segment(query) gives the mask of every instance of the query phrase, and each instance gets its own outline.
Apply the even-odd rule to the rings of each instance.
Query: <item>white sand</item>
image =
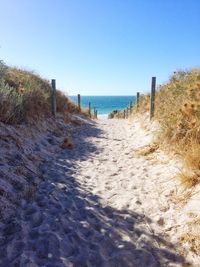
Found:
[[[34,199],[21,201],[21,206],[18,210],[14,221],[2,225],[1,246],[4,252],[0,257],[0,266],[46,266],[93,267],[98,266],[115,267],[124,267],[191,266],[186,264],[187,260],[193,261],[192,266],[200,266],[199,258],[190,252],[186,258],[180,254],[181,247],[178,242],[178,237],[185,231],[188,210],[183,212],[183,206],[174,202],[174,195],[177,195],[180,187],[178,183],[174,178],[181,167],[181,163],[158,150],[148,156],[139,156],[136,152],[140,147],[152,143],[156,125],[150,125],[147,121],[140,118],[130,122],[126,120],[115,120],[99,119],[96,124],[89,122],[85,125],[75,127],[72,135],[75,146],[73,150],[63,150],[58,147],[59,138],[54,145],[54,154],[49,152],[47,162],[42,165],[42,182],[38,184]],[[82,119],[79,123],[86,123]]]

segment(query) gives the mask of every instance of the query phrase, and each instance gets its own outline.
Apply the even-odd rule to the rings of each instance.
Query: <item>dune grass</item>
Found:
[[[194,186],[200,182],[200,69],[194,69],[187,71],[177,71],[172,74],[168,81],[157,89],[155,104],[155,119],[159,121],[161,128],[159,135],[159,139],[160,143],[165,142],[177,153],[181,155],[183,159],[186,171],[183,171],[180,176],[182,183],[189,187]],[[141,96],[139,112],[141,113],[149,111],[149,103],[150,95]]]
[[[16,68],[9,67],[5,65],[1,60],[0,62],[0,122],[11,124],[18,124],[24,122],[30,123],[38,121],[51,116],[51,86],[49,82],[38,75],[32,72]],[[70,100],[65,94],[58,90],[56,95],[57,103],[57,112],[64,114],[78,112],[78,107],[73,103]]]

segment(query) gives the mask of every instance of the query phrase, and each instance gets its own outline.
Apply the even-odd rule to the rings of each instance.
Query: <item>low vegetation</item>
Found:
[[[1,60],[0,62],[0,122],[8,124],[18,124],[24,122],[31,123],[51,116],[51,86],[49,82],[32,72],[16,68],[9,67],[5,65]],[[78,107],[70,101],[68,97],[64,95],[61,91],[57,90],[57,112],[64,114],[78,112]]]
[[[118,118],[119,119],[120,118],[124,118],[124,111],[113,110],[108,116],[109,119]]]
[[[178,71],[173,73],[168,82],[160,86],[159,87],[156,94],[155,107],[155,119],[158,120],[161,126],[161,130],[159,134],[159,138],[160,142],[165,142],[170,145],[170,148],[183,157],[185,169],[180,176],[182,182],[188,187],[194,186],[200,182],[200,69],[194,69],[187,71]],[[150,96],[141,96],[139,111],[141,113],[149,111],[149,102]]]
[[[137,155],[142,156],[148,156],[150,154],[154,153],[159,147],[157,143],[152,143],[154,144],[148,145],[141,147],[135,151]]]

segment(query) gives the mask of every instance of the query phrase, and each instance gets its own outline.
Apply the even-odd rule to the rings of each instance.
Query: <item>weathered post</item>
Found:
[[[96,108],[94,106],[94,118],[96,118]]]
[[[95,117],[97,120],[97,115],[98,111],[96,110]]]
[[[139,109],[139,104],[140,94],[141,93],[137,92],[137,96],[136,100],[137,106],[137,112]]]
[[[78,94],[78,108],[80,112],[81,110],[81,103],[80,94]]]
[[[126,110],[124,108],[124,119],[126,119]]]
[[[133,105],[132,101],[130,101],[130,115],[132,113],[132,109]]]
[[[89,117],[91,117],[91,103],[90,101],[88,106],[89,112]]]
[[[51,81],[52,88],[51,97],[52,111],[52,115],[55,116],[56,116],[56,81],[57,80],[53,79]]]
[[[129,108],[127,106],[127,118],[128,120],[129,112]]]
[[[155,105],[155,95],[156,81],[156,77],[152,77],[151,89],[150,104],[150,120],[154,117]]]

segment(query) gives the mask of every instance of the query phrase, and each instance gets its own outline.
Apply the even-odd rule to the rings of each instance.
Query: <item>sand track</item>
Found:
[[[173,206],[168,200],[168,193],[161,194],[165,188],[161,183],[172,177],[177,170],[173,162],[154,164],[155,157],[163,158],[159,151],[153,158],[139,157],[134,151],[139,147],[148,144],[153,140],[151,134],[140,127],[139,122],[130,123],[125,120],[108,120],[102,119],[97,122],[81,126],[73,133],[73,139],[76,146],[71,150],[63,150],[50,161],[41,167],[43,175],[43,180],[38,187],[33,201],[22,201],[21,205],[14,220],[9,221],[4,225],[0,243],[0,266],[19,266],[34,267],[38,266],[57,267],[61,266],[78,267],[93,267],[97,266],[114,267],[133,267],[186,266],[184,258],[177,252],[177,245],[170,234],[166,236],[166,229],[172,226],[162,218]]]

